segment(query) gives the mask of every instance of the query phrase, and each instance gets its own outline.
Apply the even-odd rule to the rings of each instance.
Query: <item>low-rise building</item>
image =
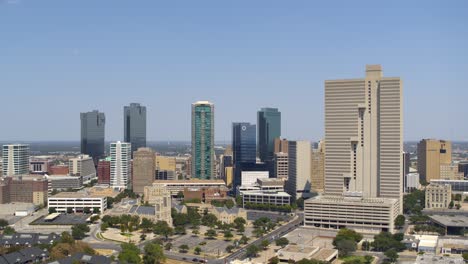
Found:
[[[226,207],[216,207],[210,204],[200,203],[187,203],[186,206],[189,207],[197,208],[199,213],[201,214],[205,212],[206,211],[214,215],[221,221],[224,223],[230,224],[233,223],[235,218],[239,217],[244,218],[247,222],[247,211],[242,208],[240,208],[234,207],[230,209]]]
[[[81,176],[58,175],[57,175],[46,175],[46,177],[48,181],[48,185],[49,193],[54,190],[58,190],[58,191],[71,189],[76,190],[82,189],[83,187],[83,180]]]
[[[221,180],[206,180],[196,179],[192,179],[190,180],[158,180],[154,181],[153,185],[158,184],[160,184],[166,187],[173,197],[176,197],[179,192],[183,192],[185,188],[207,188],[211,187],[220,188],[226,187],[225,181]]]
[[[128,214],[133,215],[137,215],[141,218],[147,218],[155,222],[159,221],[163,221],[167,222],[171,227],[172,225],[172,219],[170,211],[169,209],[169,213],[165,208],[163,208],[158,205],[149,206],[133,205],[128,212]]]
[[[82,176],[84,184],[85,183],[87,183],[94,179],[96,179],[97,175],[96,170],[93,159],[88,155],[79,155],[78,157],[69,159],[69,174],[72,176]]]
[[[449,184],[451,187],[451,191],[454,193],[459,193],[468,192],[468,180],[431,180],[430,182],[432,185],[432,183],[445,185]]]
[[[283,191],[277,191],[273,190],[269,191],[259,190],[255,190],[251,191],[245,191],[241,193],[243,203],[243,207],[249,204],[267,204],[279,206],[290,205],[291,201],[291,195]]]
[[[29,164],[30,169],[29,169],[31,174],[37,174],[41,175],[48,174],[51,161],[47,159],[31,158]]]
[[[60,235],[53,233],[49,234],[29,233],[16,233],[9,235],[0,235],[0,246],[4,247],[21,246],[30,246],[42,244],[43,245],[51,245],[55,242],[60,241]]]
[[[216,200],[224,200],[228,199],[227,193],[228,191],[229,190],[225,187],[217,188],[219,187],[207,187],[209,188],[204,187],[198,188],[185,188],[183,192],[184,198],[185,200],[197,199],[205,203],[211,203],[211,201]]]
[[[155,210],[155,218],[163,220],[167,220],[170,225],[172,223],[171,216],[171,193],[164,184],[154,184],[151,186],[144,186],[144,201],[149,203],[149,204],[154,206]]]
[[[346,196],[317,196],[304,201],[304,225],[307,227],[312,227],[337,230],[341,228],[347,228],[362,232],[371,233],[377,233],[383,231],[394,232],[394,221],[398,214],[398,199],[371,198]]]
[[[331,262],[338,257],[338,251],[335,249],[320,249],[319,247],[304,245],[295,245],[291,244],[277,251],[277,256],[281,263],[289,263],[290,259],[296,262],[305,259],[315,259],[323,261]]]
[[[439,238],[437,248],[439,248],[441,254],[459,254],[468,253],[468,239],[466,238]]]
[[[416,261],[415,264],[465,264],[464,259],[460,256],[446,256],[436,255],[429,253],[430,254],[417,255]]]
[[[435,253],[436,253],[436,249],[438,241],[438,236],[430,235],[415,235],[415,238],[419,241],[418,246],[418,252]]]
[[[450,203],[452,200],[451,195],[452,197],[452,194],[451,185],[447,184],[438,184],[430,182],[432,183],[426,187],[425,198],[425,208],[428,209],[435,209],[448,208]]]
[[[94,211],[99,210],[99,212],[104,212],[107,208],[107,197],[98,195],[92,195],[87,192],[62,192],[48,198],[48,208],[54,208],[58,212],[66,212],[70,210],[73,212],[84,212],[87,208],[94,212]]]
[[[35,175],[34,176],[26,175],[24,176],[5,177],[0,180],[0,203],[11,203],[15,202],[28,203],[32,203],[35,205],[43,205],[47,202],[48,186],[48,182],[43,175],[39,176]]]
[[[5,264],[16,264],[37,263],[42,263],[48,259],[49,259],[49,252],[45,249],[41,249],[37,247],[27,247],[8,254],[0,255],[0,263]]]
[[[68,165],[53,165],[49,167],[49,175],[68,175],[69,173],[69,169]]]

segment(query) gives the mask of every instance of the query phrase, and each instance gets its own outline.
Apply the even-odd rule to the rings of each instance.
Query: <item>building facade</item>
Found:
[[[418,151],[418,163],[417,167],[422,181],[424,181],[428,183],[432,180],[436,179],[440,179],[440,166],[443,164],[450,164],[452,161],[452,147],[450,141],[430,139],[422,139],[418,144],[417,153]]]
[[[215,163],[214,140],[214,104],[207,101],[199,101],[192,104],[192,144],[191,177],[201,179],[212,179],[215,175]]]
[[[152,184],[154,185],[144,187],[144,201],[150,204],[155,206],[155,212],[156,217],[160,220],[166,221],[170,225],[172,225],[171,210],[171,193],[169,189],[163,184]]]
[[[275,138],[274,141],[274,153],[282,152],[284,153],[288,153],[288,141],[287,139]]]
[[[281,112],[276,108],[262,108],[258,111],[257,115],[258,137],[257,136],[258,144],[257,150],[260,160],[265,163],[272,162],[273,158],[274,150],[274,140],[281,137]]]
[[[12,144],[8,145],[3,145],[2,152],[2,164],[3,176],[8,176],[25,175],[29,174],[29,160],[30,150],[29,145],[25,144]]]
[[[440,209],[449,208],[450,203],[452,200],[452,189],[450,184],[439,184],[431,182],[426,188],[425,193],[425,209]]]
[[[464,180],[464,173],[459,171],[459,165],[454,163],[450,163],[452,164],[441,164],[440,167],[440,179],[455,180]]]
[[[289,160],[287,152],[278,152],[274,154],[274,174],[276,178],[286,180],[288,179],[289,169],[288,160]]]
[[[311,182],[312,190],[319,193],[323,193],[324,189],[325,175],[325,157],[324,144],[323,142],[319,142],[318,146],[316,149],[312,149],[311,156]]]
[[[49,174],[49,169],[51,161],[46,159],[42,159],[32,158],[29,162],[29,172],[32,174],[37,174],[42,175]]]
[[[244,122],[238,123],[232,123],[232,140],[233,162],[234,164],[243,163],[256,163],[256,125]]]
[[[108,158],[99,160],[98,165],[97,171],[98,177],[98,184],[109,185],[110,183],[110,176],[111,160],[109,156]]]
[[[124,142],[131,143],[132,149],[132,154],[140,148],[146,147],[146,107],[141,105],[137,103],[132,103],[128,106],[124,106]]]
[[[104,157],[105,150],[105,146],[104,142],[105,138],[105,114],[98,111],[99,110],[94,110],[94,111],[82,113],[80,114],[81,124],[81,153],[86,154],[90,156],[97,162],[100,158]]]
[[[145,186],[151,186],[151,185],[155,179],[155,172],[156,168],[155,159],[155,154],[153,150],[149,148],[140,148],[134,152],[133,161],[133,191],[138,194],[143,194]]]
[[[153,183],[153,185],[160,185],[160,184],[166,187],[173,197],[176,197],[179,192],[183,192],[185,188],[211,188],[209,187],[218,188],[226,188],[226,183],[222,180],[206,180],[192,179],[190,180],[158,180]]]
[[[83,177],[84,184],[85,183],[90,182],[90,181],[95,179],[97,175],[96,173],[96,169],[92,158],[88,155],[79,155],[78,157],[69,159],[69,174],[72,176],[79,176]]]
[[[104,212],[107,208],[107,197],[103,196],[99,196],[91,195],[87,193],[79,192],[62,192],[48,198],[48,209],[53,208],[58,212],[62,212],[65,213],[70,211],[75,212],[84,212],[88,209],[94,212]]]
[[[48,196],[48,183],[47,179],[43,176],[15,176],[13,177],[4,177],[0,182],[0,199],[2,203],[32,203],[39,206],[41,205],[45,205]]]
[[[112,188],[125,189],[131,189],[131,144],[126,142],[122,142],[118,141],[110,144],[110,155],[111,159],[110,166],[110,185]]]
[[[289,141],[288,160],[289,169],[288,172],[288,180],[286,181],[285,188],[286,192],[291,195],[293,199],[304,198],[309,198],[311,195],[311,145],[309,141]]]

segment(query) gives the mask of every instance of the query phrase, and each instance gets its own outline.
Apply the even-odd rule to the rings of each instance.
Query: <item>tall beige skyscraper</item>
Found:
[[[151,186],[155,178],[155,172],[156,168],[155,161],[155,152],[150,148],[138,148],[138,150],[133,153],[133,179],[132,177],[133,185],[133,191],[138,194],[143,194],[145,186]]]
[[[451,143],[450,141],[431,139],[422,139],[418,144],[418,171],[420,176],[420,180],[424,180],[428,183],[434,179],[440,179],[441,173],[441,165],[446,165],[452,163],[452,158],[451,154],[452,150]]]
[[[325,81],[325,192],[329,195],[341,195],[346,192],[355,192],[360,193],[365,197],[373,197],[396,198],[401,201],[402,195],[402,181],[401,177],[402,167],[402,81],[397,77],[383,77],[381,65],[366,65],[366,77],[362,79],[334,80]]]
[[[312,151],[311,156],[311,180],[312,190],[316,192],[321,193],[324,191],[324,177],[325,177],[324,173],[325,155],[324,146],[324,142],[320,141],[318,145],[318,148],[310,150]]]
[[[289,141],[288,146],[288,179],[285,185],[285,191],[289,194],[295,199],[301,198],[309,198],[311,194],[310,192],[311,188],[311,179],[310,175],[311,171],[311,145],[309,141]]]

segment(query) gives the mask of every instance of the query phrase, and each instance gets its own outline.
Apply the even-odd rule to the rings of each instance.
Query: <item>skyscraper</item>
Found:
[[[199,101],[192,104],[192,124],[191,128],[192,140],[192,167],[191,174],[192,178],[205,179],[212,179],[215,175],[215,163],[214,140],[214,104],[207,101]]]
[[[430,180],[436,179],[440,179],[440,166],[450,164],[452,161],[452,149],[450,141],[431,139],[422,139],[418,144],[418,163],[417,163],[420,180],[425,182],[430,183]]]
[[[98,160],[104,156],[104,152],[105,144],[104,146],[105,132],[105,115],[97,110],[90,112],[80,113],[81,125],[81,153],[89,155],[93,158],[97,165]]]
[[[156,163],[155,157],[155,153],[152,149],[148,148],[139,148],[133,155],[133,181],[133,191],[138,194],[143,194],[145,186],[151,186],[155,178]]]
[[[258,150],[259,157],[262,162],[270,162],[273,160],[274,152],[274,142],[275,138],[279,138],[281,135],[281,114],[277,108],[262,108],[257,114],[258,136]]]
[[[13,144],[9,145],[3,145],[2,154],[3,165],[2,167],[3,173],[2,173],[4,177],[9,176],[21,175],[25,175],[29,174],[29,160],[30,150],[29,145],[25,144]]]
[[[132,144],[132,153],[142,147],[146,147],[146,107],[141,105],[138,103],[132,103],[128,106],[124,106],[124,141]]]
[[[123,189],[131,189],[131,144],[129,143],[117,141],[110,144],[110,155],[111,159],[110,178],[110,185],[112,188]]]
[[[325,81],[325,195],[310,199],[305,202],[305,225],[337,229],[343,227],[385,231],[394,232],[394,220],[398,214],[402,212],[402,130],[402,81],[397,77],[383,77],[381,65],[367,65],[366,70],[366,77],[362,79],[335,80]]]
[[[317,149],[312,149],[311,158],[311,181],[312,189],[318,193],[322,193],[324,190],[324,168],[325,158],[324,143],[322,140],[318,145]]]
[[[232,140],[233,160],[234,164],[238,163],[247,162],[256,163],[256,125],[244,122],[238,123],[232,123]]]
[[[285,191],[289,194],[295,199],[301,198],[309,198],[311,194],[311,145],[309,141],[288,141],[288,163],[289,167],[288,174],[288,179],[285,185]]]

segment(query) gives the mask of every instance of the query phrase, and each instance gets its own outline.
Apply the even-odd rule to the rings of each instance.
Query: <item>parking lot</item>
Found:
[[[206,239],[202,236],[195,236],[188,234],[177,238],[172,241],[173,247],[173,251],[178,251],[179,246],[184,244],[189,246],[192,251],[198,245],[202,250],[202,254],[206,253],[207,254],[212,256],[217,257],[219,252],[220,256],[226,253],[225,250],[228,245],[233,245],[232,241],[228,241],[212,239]],[[205,241],[207,245],[199,245],[199,243]]]
[[[289,221],[292,217],[290,214],[286,213],[273,212],[265,211],[266,212],[261,211],[257,211],[247,210],[247,219],[250,221],[254,221],[259,218],[264,217],[266,217],[272,219],[273,221],[277,221],[279,219],[283,221]]]
[[[61,214],[55,219],[51,221],[46,221],[43,219],[47,216],[42,216],[37,219],[30,224],[31,225],[70,225],[85,224],[87,219],[91,216],[90,215],[82,214]]]

